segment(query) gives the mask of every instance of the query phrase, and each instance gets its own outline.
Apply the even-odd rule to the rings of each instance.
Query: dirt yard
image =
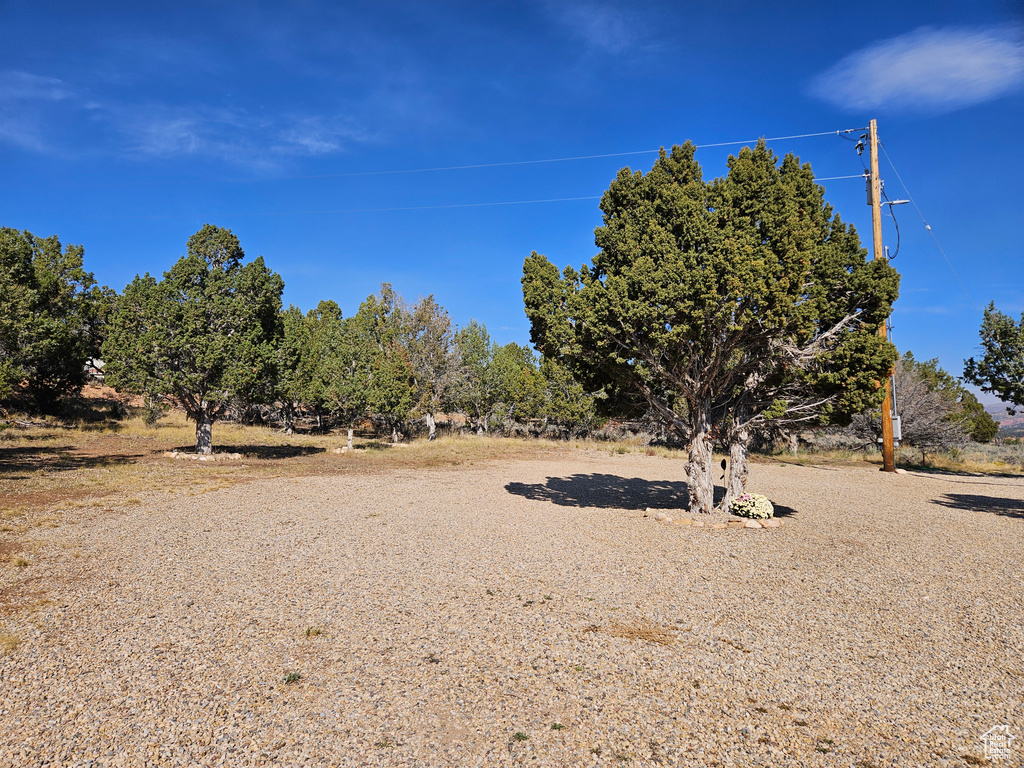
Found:
[[[226,477],[223,465],[190,466],[180,483],[134,484],[129,494],[52,501],[33,524],[0,535],[0,766],[307,766],[416,765],[964,766],[984,764],[982,735],[995,725],[1010,725],[1017,764],[1024,756],[1024,489],[1020,478],[917,473],[886,475],[864,465],[809,467],[768,462],[754,465],[750,486],[778,504],[784,525],[776,530],[715,530],[655,522],[645,508],[675,510],[686,503],[681,458],[564,450],[507,459],[465,457],[439,465],[352,469],[353,456],[326,454],[303,476],[247,475],[244,482],[200,481],[203,473]]]

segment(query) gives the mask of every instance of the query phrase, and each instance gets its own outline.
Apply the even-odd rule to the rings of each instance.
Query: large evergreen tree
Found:
[[[108,382],[117,389],[176,401],[196,424],[196,452],[212,452],[212,424],[224,414],[232,398],[239,397],[250,402],[266,402],[274,396],[283,280],[267,268],[262,257],[243,265],[244,253],[232,231],[207,224],[187,241],[187,253],[159,281],[148,275],[138,276],[127,287],[117,305],[103,349]]]
[[[756,417],[779,415],[796,405],[797,395],[811,408],[815,389],[856,389],[870,399],[894,359],[894,349],[871,333],[861,333],[826,365],[810,366],[806,361],[823,361],[820,350],[834,347],[824,342],[845,327],[879,322],[895,295],[897,276],[884,264],[866,266],[856,235],[824,206],[809,170],[788,156],[780,168],[763,143],[731,159],[729,176],[705,184],[691,143],[662,152],[649,174],[623,169],[600,201],[605,223],[594,234],[599,253],[578,272],[568,267],[562,276],[546,258],[534,253],[524,263],[523,291],[534,344],[547,355],[567,363],[592,391],[600,386],[620,397],[638,392],[666,426],[688,444],[687,477],[691,511],[710,512],[714,503],[711,448],[715,426],[749,424]],[[735,439],[745,451],[746,436],[738,429]]]

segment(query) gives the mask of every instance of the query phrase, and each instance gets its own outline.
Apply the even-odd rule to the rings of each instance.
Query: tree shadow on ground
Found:
[[[689,500],[685,481],[651,480],[596,473],[592,474],[577,474],[567,477],[549,477],[545,483],[530,484],[515,482],[508,483],[505,488],[508,492],[531,500],[546,501],[562,506],[626,509],[687,509]],[[724,488],[716,487],[716,503],[724,496]]]
[[[505,488],[509,493],[537,501],[548,501],[561,506],[624,509],[644,509],[687,510],[689,502],[687,485],[684,481],[662,480],[651,480],[596,473],[592,474],[580,474],[559,478],[549,477],[545,483],[530,484],[515,482],[507,483]],[[788,517],[798,514],[797,510],[775,504],[775,517]],[[715,504],[721,503],[725,493],[725,487],[715,486]]]
[[[800,513],[796,510],[789,507],[773,504],[774,511],[773,516],[777,518],[784,517],[791,517]]]
[[[934,503],[949,508],[970,511],[986,512],[1014,518],[1024,520],[1024,500],[1018,499],[969,494],[944,494],[944,496],[936,499]]]
[[[77,453],[74,448],[55,446],[18,446],[14,447],[0,447],[0,476],[4,476],[8,479],[25,479],[30,473],[41,470],[62,472],[82,469],[107,468],[136,462],[141,454],[117,454],[95,455]]]
[[[315,446],[267,445],[231,445],[215,444],[213,448],[214,454],[229,454],[236,453],[247,459],[284,459],[310,455],[326,452],[326,448]],[[195,453],[195,444],[171,449],[182,453]]]

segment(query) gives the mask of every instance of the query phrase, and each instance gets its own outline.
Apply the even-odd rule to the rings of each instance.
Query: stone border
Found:
[[[197,454],[188,452],[170,451],[165,451],[162,456],[173,459],[183,459],[208,462],[222,460],[239,460],[243,458],[241,453],[202,454]]]
[[[687,526],[695,528],[728,529],[774,529],[782,527],[782,521],[774,517],[760,520],[732,516],[726,521],[707,522],[703,520],[688,518],[682,518],[675,520],[665,511],[648,508],[645,512],[645,517],[650,516],[656,521],[681,526]]]

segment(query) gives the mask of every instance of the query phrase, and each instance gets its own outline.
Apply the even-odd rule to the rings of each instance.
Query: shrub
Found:
[[[755,519],[767,519],[773,516],[774,508],[769,499],[763,495],[744,493],[733,499],[730,505],[730,512],[735,515]]]

